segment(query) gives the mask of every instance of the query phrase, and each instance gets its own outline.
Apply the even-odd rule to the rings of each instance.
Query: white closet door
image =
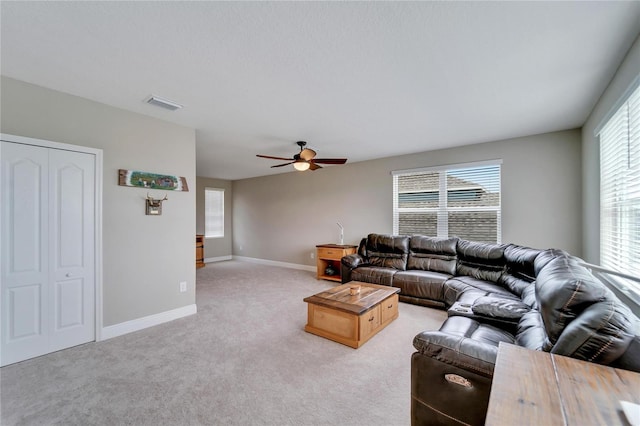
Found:
[[[2,173],[0,188],[2,204],[1,210],[2,240],[0,247],[2,256],[0,306],[1,311],[0,346],[2,366],[89,341],[95,340],[94,225],[94,155],[2,141],[0,153]]]
[[[1,247],[2,259],[2,363],[7,364],[46,353],[48,346],[48,330],[47,323],[48,313],[49,270],[48,247],[49,243],[48,196],[48,150],[38,147],[2,142],[2,243]]]
[[[88,342],[95,339],[94,262],[94,156],[89,154],[52,149],[49,152],[49,259],[50,271],[49,314],[48,323],[50,327],[50,352]]]

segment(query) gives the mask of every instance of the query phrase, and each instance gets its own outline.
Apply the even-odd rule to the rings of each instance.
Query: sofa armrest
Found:
[[[368,264],[367,260],[360,254],[351,254],[341,258],[341,282],[344,283],[351,281],[351,271],[359,266],[363,266]]]
[[[469,318],[480,323],[491,325],[499,328],[515,335],[517,331],[518,320],[514,319],[502,318],[489,316],[479,313],[474,312],[472,309],[472,304],[459,302],[455,302],[448,310],[447,313],[448,317],[459,316]]]
[[[476,315],[508,321],[516,322],[520,320],[524,314],[530,311],[531,307],[520,301],[502,297],[488,296],[484,296],[475,300],[471,307],[471,309]]]
[[[354,269],[367,263],[364,257],[359,254],[351,254],[341,258],[341,262],[342,264],[350,269]]]

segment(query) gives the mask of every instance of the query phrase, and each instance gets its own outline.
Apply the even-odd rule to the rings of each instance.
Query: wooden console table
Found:
[[[620,404],[620,400],[640,404],[640,373],[614,368],[539,351],[532,351],[515,345],[500,343],[493,379],[486,421],[486,426],[507,425],[624,425],[629,424]]]

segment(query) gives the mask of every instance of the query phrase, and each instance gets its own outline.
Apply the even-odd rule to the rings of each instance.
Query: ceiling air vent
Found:
[[[151,95],[150,97],[146,99],[146,103],[160,107],[166,109],[173,111],[180,109],[183,106],[172,101],[158,97],[158,96]]]

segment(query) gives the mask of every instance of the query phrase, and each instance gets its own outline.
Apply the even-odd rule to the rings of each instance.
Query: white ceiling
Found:
[[[1,2],[1,70],[4,75],[197,129],[197,175],[235,179],[292,171],[292,167],[269,168],[278,161],[255,158],[255,153],[288,157],[299,151],[294,141],[305,140],[323,157],[348,157],[350,162],[580,127],[640,31],[640,2],[122,2]],[[172,113],[143,103],[150,93],[184,104],[184,109]]]

